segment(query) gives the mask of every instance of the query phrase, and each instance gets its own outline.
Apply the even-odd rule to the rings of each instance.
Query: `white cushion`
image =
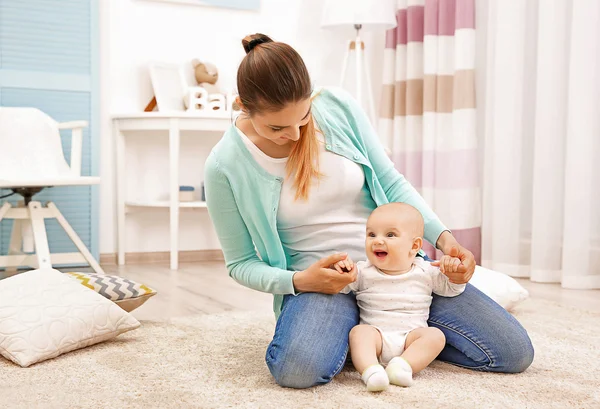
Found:
[[[82,285],[77,281],[53,269],[41,269],[23,273],[0,281],[0,354],[23,367],[58,356],[67,352],[108,340],[128,331],[138,328],[140,324],[135,318],[111,301]]]
[[[469,283],[473,285],[508,311],[512,310],[517,304],[527,299],[529,295],[528,291],[524,288],[514,279],[506,274],[485,268],[477,265],[474,274]]]

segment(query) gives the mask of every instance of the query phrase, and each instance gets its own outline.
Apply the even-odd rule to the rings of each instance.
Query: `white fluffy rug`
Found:
[[[388,408],[392,407],[437,408],[600,408],[600,314],[560,307],[555,304],[529,299],[519,307],[515,314],[528,330],[536,349],[536,360],[524,374],[514,375],[487,374],[465,370],[437,362],[417,376],[415,386],[407,389],[392,386],[385,392],[376,395],[366,392],[354,368],[348,367],[330,384],[306,390],[283,389],[274,383],[264,362],[264,353],[273,331],[274,321],[269,311],[261,315],[245,313],[201,316],[165,323],[143,322],[140,329],[123,335],[116,340],[75,352],[24,369],[0,358],[0,408],[215,408],[225,407],[242,408],[347,408]]]

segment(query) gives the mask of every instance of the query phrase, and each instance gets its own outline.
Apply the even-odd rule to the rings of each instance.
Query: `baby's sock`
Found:
[[[389,385],[389,380],[385,370],[381,365],[377,364],[370,366],[363,372],[362,377],[363,382],[367,385],[367,391],[374,392],[386,390]]]
[[[413,373],[412,369],[408,362],[404,358],[398,357],[394,357],[389,363],[386,370],[390,383],[400,386],[407,387],[412,385],[413,381],[412,377]]]

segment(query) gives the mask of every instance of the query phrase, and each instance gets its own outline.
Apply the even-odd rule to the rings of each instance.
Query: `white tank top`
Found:
[[[362,166],[337,154],[327,151],[321,140],[319,155],[319,171],[323,176],[319,179],[314,180],[310,188],[308,200],[299,199],[295,201],[295,191],[292,180],[286,178],[286,168],[287,158],[276,159],[268,156],[257,147],[241,130],[237,129],[243,141],[255,160],[269,173],[275,176],[284,178],[277,216],[277,227],[284,249],[290,260],[289,270],[304,270],[318,260],[335,252],[347,252],[354,261],[366,260],[364,244],[366,220],[376,206],[366,185]]]

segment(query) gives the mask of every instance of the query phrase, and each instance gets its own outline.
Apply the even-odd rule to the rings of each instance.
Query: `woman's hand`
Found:
[[[457,284],[464,284],[468,282],[474,273],[476,265],[474,255],[468,250],[459,244],[453,236],[447,230],[440,235],[436,246],[446,255],[458,258],[461,263],[456,269],[456,272],[453,272],[446,274],[451,282]],[[433,266],[440,266],[440,261],[432,263]]]
[[[297,292],[315,292],[329,294],[337,294],[344,288],[356,280],[358,270],[354,268],[348,273],[341,274],[337,271],[329,267],[347,258],[347,255],[343,253],[337,253],[324,258],[318,261],[305,270],[294,273],[293,280],[294,287]]]

